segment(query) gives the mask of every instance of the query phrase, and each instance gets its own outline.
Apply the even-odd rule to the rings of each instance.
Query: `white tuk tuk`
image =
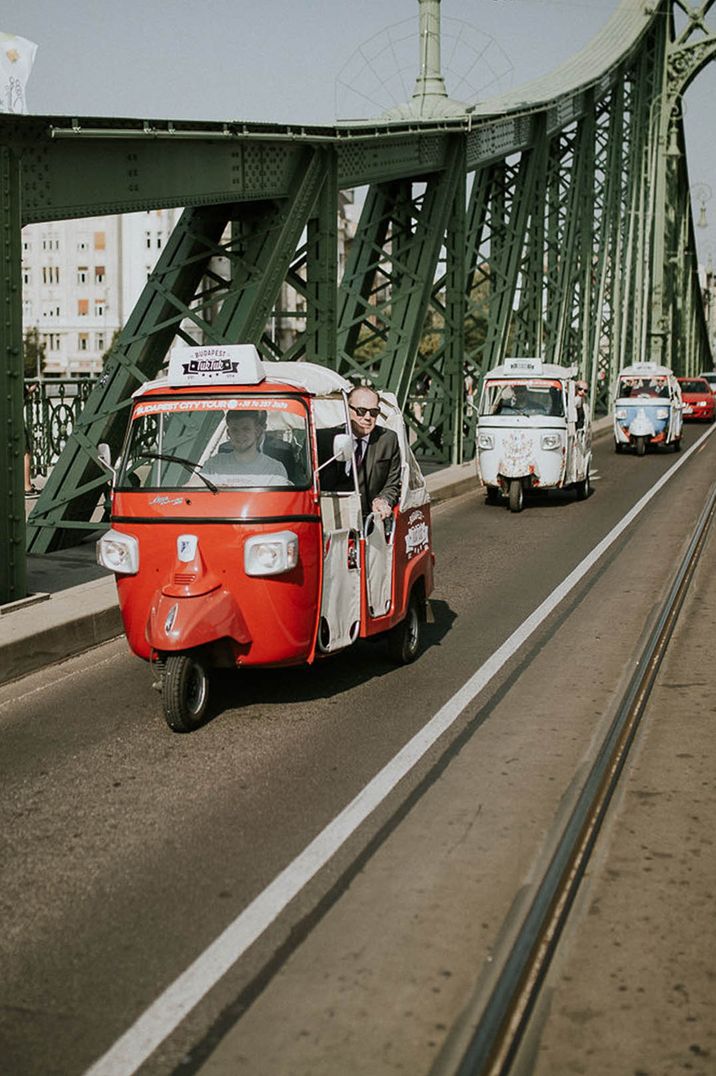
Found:
[[[641,362],[622,368],[618,375],[613,406],[615,449],[617,453],[632,446],[638,456],[643,456],[649,444],[670,446],[674,452],[680,449],[683,421],[683,407],[680,387],[677,379],[670,368],[650,362]]]
[[[479,407],[477,433],[478,466],[488,503],[497,503],[501,495],[506,495],[511,512],[519,512],[523,507],[525,493],[532,489],[549,489],[574,488],[578,499],[585,499],[590,493],[591,418],[586,396],[586,384],[578,380],[577,368],[542,363],[538,358],[510,358],[484,376]]]

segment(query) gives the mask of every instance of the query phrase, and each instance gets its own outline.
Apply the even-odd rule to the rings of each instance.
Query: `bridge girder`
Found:
[[[680,0],[660,0],[649,11],[637,0],[624,0],[605,35],[569,69],[509,98],[454,119],[327,127],[0,116],[3,291],[7,316],[3,323],[0,411],[9,432],[10,458],[0,497],[0,602],[23,596],[25,527],[20,477],[22,405],[21,228],[24,223],[173,206],[188,206],[161,257],[28,523],[29,548],[36,553],[71,544],[88,529],[104,480],[92,456],[100,440],[118,450],[131,391],[158,371],[172,341],[199,332],[206,341],[254,340],[265,357],[318,360],[399,394],[419,452],[436,461],[455,462],[472,454],[475,415],[469,405],[483,372],[511,350],[577,363],[604,410],[610,382],[619,365],[654,352],[654,340],[679,372],[693,372],[709,353],[693,266],[674,253],[694,250],[680,104],[685,87],[716,50],[706,19],[712,0],[695,9]],[[364,186],[367,192],[358,231],[339,282],[336,221],[339,191]],[[289,283],[305,303],[305,319],[289,343],[276,340],[270,325],[282,284]],[[672,15],[677,8],[686,24],[677,34]]]

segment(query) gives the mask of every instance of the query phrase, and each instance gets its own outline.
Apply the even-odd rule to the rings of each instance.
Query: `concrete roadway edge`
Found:
[[[51,665],[75,656],[122,635],[123,629],[117,598],[114,575],[81,584],[50,594],[35,594],[19,601],[0,606],[0,684],[6,684]],[[467,463],[451,466],[428,476],[426,480],[432,506],[467,493],[477,485],[476,462],[472,460]],[[609,415],[592,423],[593,440],[611,433],[612,421]]]

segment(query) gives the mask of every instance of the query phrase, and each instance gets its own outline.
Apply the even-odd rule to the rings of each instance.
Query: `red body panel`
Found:
[[[431,551],[431,526],[430,505],[426,504],[418,508],[396,513],[396,524],[392,600],[390,613],[384,617],[373,618],[368,614],[365,583],[363,584],[361,598],[361,636],[368,637],[387,630],[404,618],[411,590],[422,578],[423,597],[427,598],[433,590],[433,555]],[[365,581],[365,564],[362,563],[362,574]]]
[[[112,528],[136,536],[140,547],[140,572],[117,578],[119,601],[129,645],[140,656],[149,660],[153,651],[182,651],[222,638],[233,639],[239,664],[293,664],[307,660],[313,648],[319,601],[322,542],[320,518],[311,492],[223,492],[218,494],[192,489],[191,494],[117,493],[114,505]],[[299,562],[296,568],[277,576],[251,577],[244,572],[244,543],[249,537],[281,530],[292,530],[299,539]],[[188,565],[177,562],[176,545],[178,536],[191,533],[198,537],[197,562]],[[163,630],[167,615],[173,604],[179,606],[170,632]]]

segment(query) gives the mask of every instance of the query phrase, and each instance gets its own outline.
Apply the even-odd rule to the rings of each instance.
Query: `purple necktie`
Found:
[[[362,439],[358,439],[356,443],[355,450],[355,463],[356,471],[359,470],[362,462],[363,456],[364,443]]]

